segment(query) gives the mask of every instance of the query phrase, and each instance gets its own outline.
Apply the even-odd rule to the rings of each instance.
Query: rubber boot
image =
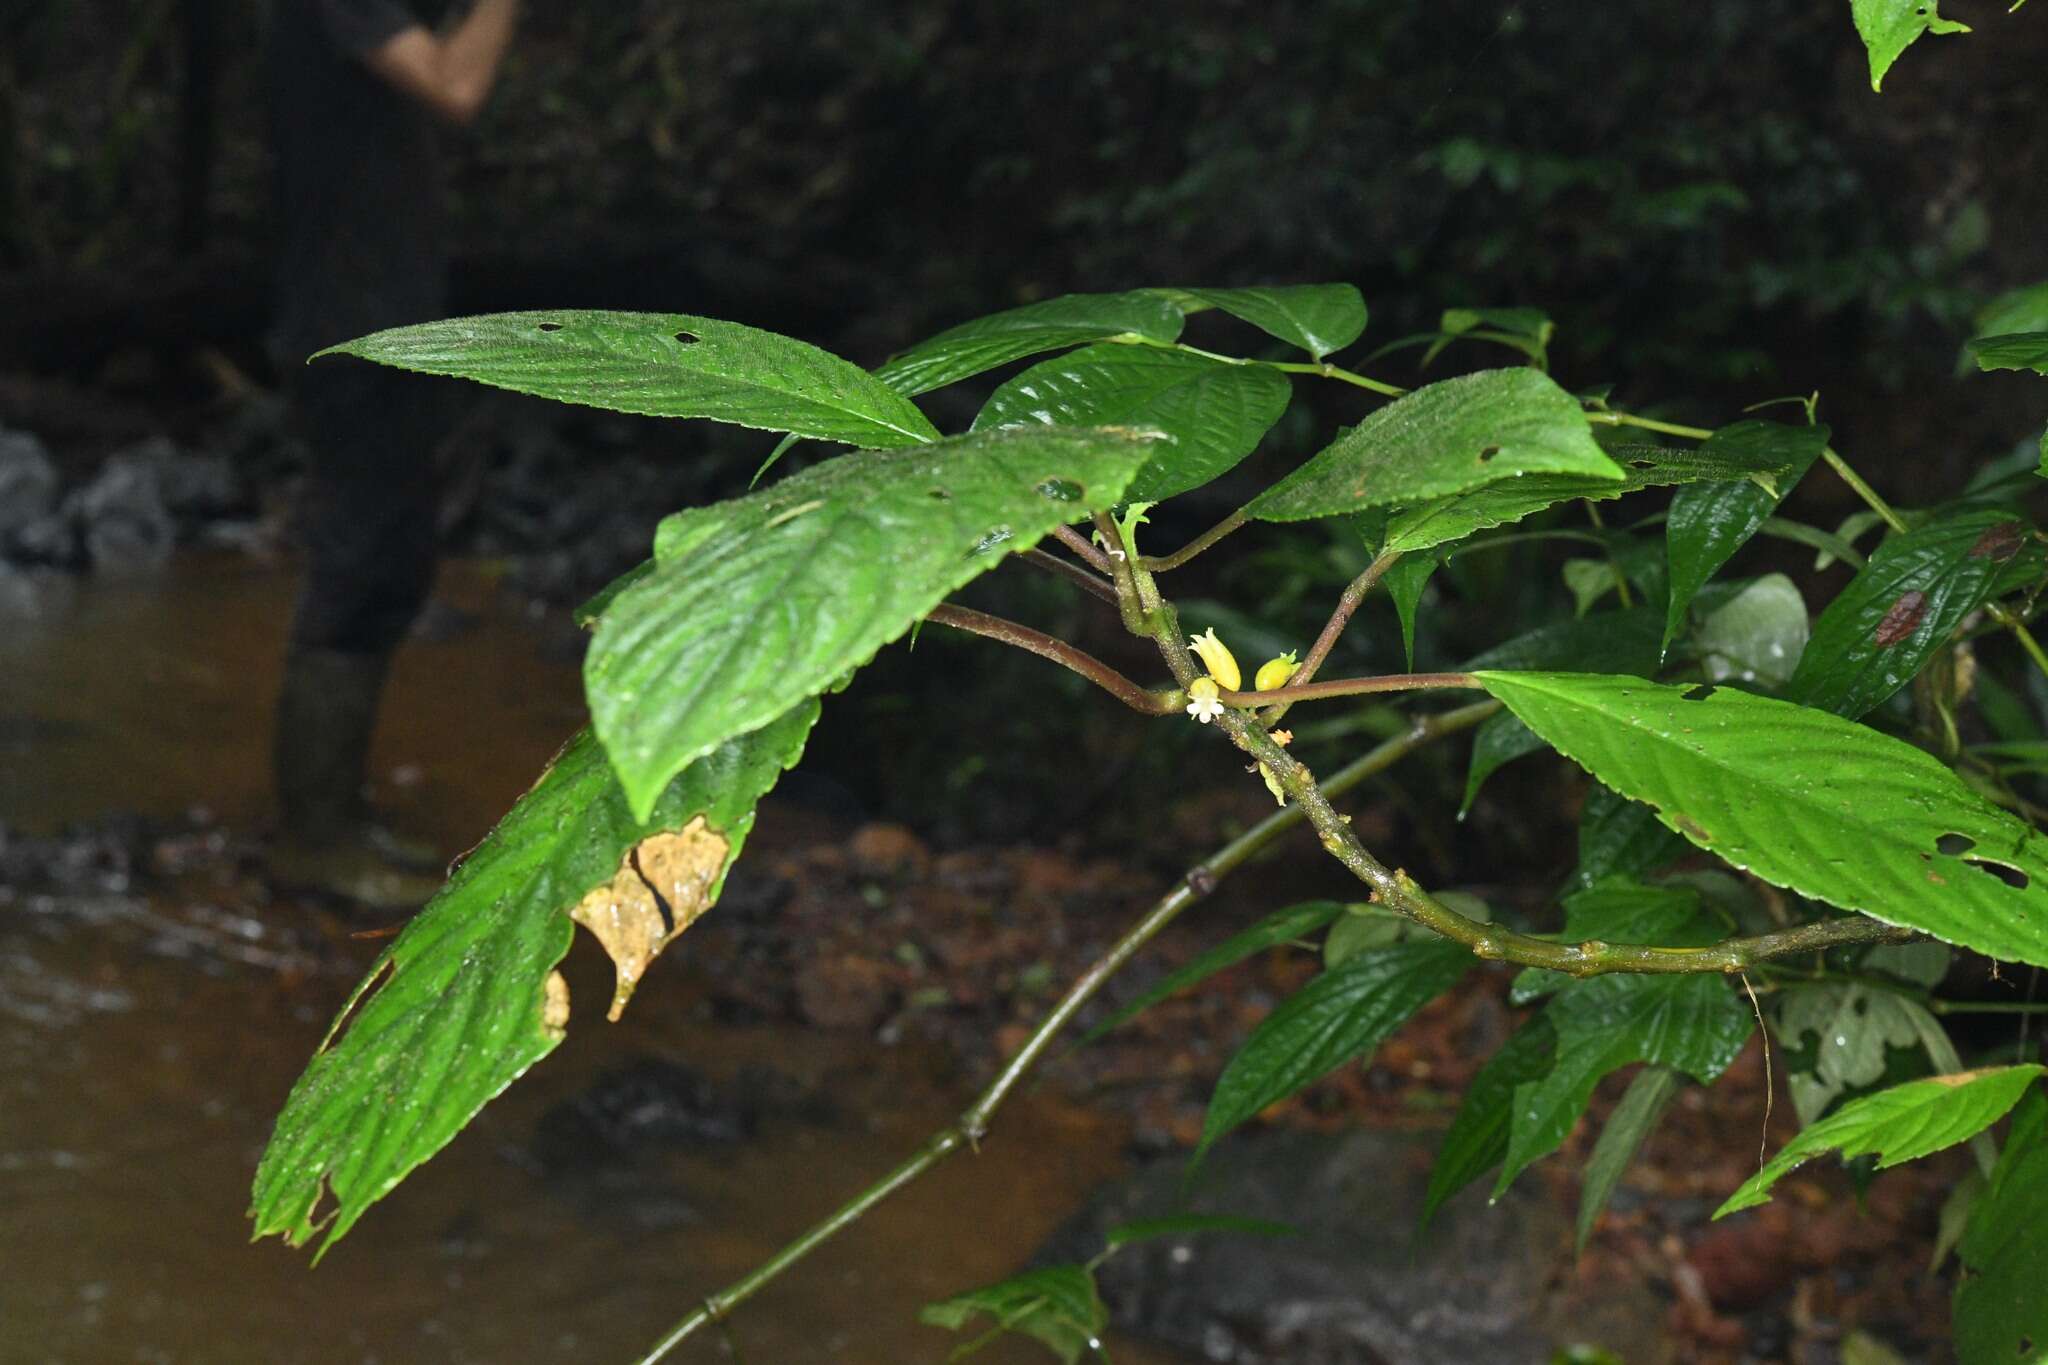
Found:
[[[363,795],[368,750],[389,662],[388,656],[295,647],[288,656],[276,716],[273,757],[282,827],[269,855],[272,871],[285,883],[318,889],[383,910],[421,905],[441,886],[441,878],[422,872],[433,865],[431,849],[407,846],[374,824]]]

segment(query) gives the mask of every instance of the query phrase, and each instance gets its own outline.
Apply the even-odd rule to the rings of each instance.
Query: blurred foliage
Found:
[[[1367,290],[1379,340],[1431,324],[1440,305],[1542,302],[1558,316],[1557,370],[1619,350],[1644,385],[1811,382],[1772,364],[1772,352],[1852,346],[1896,386],[1912,368],[1914,345],[1949,353],[1973,306],[2038,263],[2003,267],[1989,243],[2027,238],[2043,179],[2009,163],[1986,175],[1993,148],[2033,161],[1994,134],[2039,70],[2040,25],[2005,25],[1999,44],[1938,44],[1873,98],[1846,5],[1760,11],[1746,0],[1611,8],[1590,24],[1580,6],[1472,0],[1289,0],[1176,8],[956,6],[929,0],[678,5],[631,0],[605,6],[531,6],[509,73],[457,185],[469,241],[497,247],[511,237],[534,256],[684,254],[707,273],[733,266],[807,296],[874,358],[933,325],[1005,301],[1148,280],[1354,279]],[[17,0],[0,96],[14,125],[11,178],[34,211],[9,225],[10,259],[122,261],[157,241],[173,179],[182,8],[166,0]],[[263,225],[259,49],[263,0],[209,2],[232,52],[220,79],[224,156],[214,204],[223,230],[256,237]]]

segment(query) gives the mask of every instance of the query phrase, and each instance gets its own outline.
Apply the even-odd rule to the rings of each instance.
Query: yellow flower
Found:
[[[1258,691],[1268,691],[1284,686],[1299,668],[1296,652],[1291,650],[1286,653],[1270,660],[1260,666],[1255,676],[1254,689]]]
[[[1186,708],[1187,714],[1202,724],[1207,724],[1213,719],[1222,715],[1225,709],[1218,696],[1218,684],[1214,678],[1205,676],[1194,679],[1187,689],[1189,700]]]
[[[1190,639],[1190,646],[1203,662],[1211,678],[1224,689],[1236,691],[1240,686],[1242,679],[1239,666],[1230,651],[1216,635],[1213,628]]]

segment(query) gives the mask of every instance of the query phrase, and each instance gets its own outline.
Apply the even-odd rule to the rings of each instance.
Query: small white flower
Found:
[[[1222,715],[1225,709],[1219,698],[1218,683],[1212,677],[1204,676],[1194,679],[1187,690],[1190,699],[1186,708],[1187,714],[1204,725]]]

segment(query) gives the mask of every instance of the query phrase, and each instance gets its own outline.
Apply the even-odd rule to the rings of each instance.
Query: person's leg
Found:
[[[295,614],[276,715],[273,755],[281,822],[277,870],[360,899],[394,903],[419,900],[432,883],[389,874],[394,845],[379,838],[362,794],[368,752],[390,659],[428,596],[437,557],[437,492],[432,452],[443,431],[441,395],[432,381],[342,360],[312,367],[295,397],[313,456],[300,513],[308,554],[305,585]]]

